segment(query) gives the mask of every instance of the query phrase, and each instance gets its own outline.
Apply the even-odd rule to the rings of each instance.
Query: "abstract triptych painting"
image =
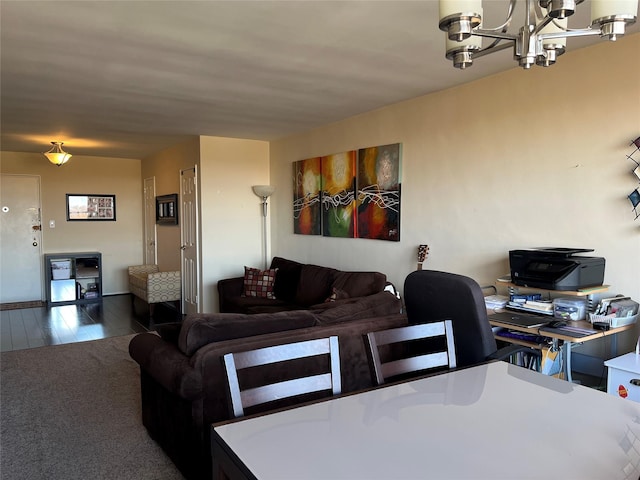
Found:
[[[298,161],[293,163],[293,188],[294,233],[309,235],[321,235],[331,237],[375,239],[393,241],[400,241],[401,155],[401,143],[366,148]]]

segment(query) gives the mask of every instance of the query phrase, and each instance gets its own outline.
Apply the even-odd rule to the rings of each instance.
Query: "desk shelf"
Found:
[[[587,312],[593,312],[595,308],[594,301],[594,294],[606,292],[611,287],[608,285],[604,285],[575,290],[554,290],[517,285],[512,282],[506,282],[498,280],[496,287],[503,286],[507,288],[509,295],[517,294],[522,289],[543,293],[547,294],[548,298],[551,298],[551,294],[556,294],[556,296],[569,297],[584,297],[587,303],[586,308]]]
[[[561,294],[563,296],[570,296],[587,297],[590,295],[607,291],[611,287],[608,285],[604,285],[575,290],[556,290],[533,287],[521,286],[511,282],[500,282],[499,280],[498,284],[507,287],[509,291],[514,290],[523,289],[540,291],[541,292]]]
[[[550,347],[546,344],[541,344],[510,337],[501,336],[499,332],[494,334],[494,338],[499,341],[505,342],[506,343],[519,345],[538,350],[548,349]]]

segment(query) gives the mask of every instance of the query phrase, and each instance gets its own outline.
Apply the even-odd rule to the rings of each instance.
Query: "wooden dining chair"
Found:
[[[223,356],[223,362],[227,377],[233,417],[242,417],[246,408],[286,398],[327,390],[336,395],[341,393],[341,381],[338,336],[324,338],[268,347],[242,352],[230,353]],[[282,365],[274,366],[279,362],[285,362],[328,354],[329,362],[327,373],[320,373],[269,383],[268,379],[274,375],[258,375],[259,379],[265,381],[261,385],[249,388],[243,388],[239,379],[239,371],[255,367],[272,365],[284,372],[291,371]]]
[[[369,333],[364,336],[373,379],[380,386],[389,378],[408,373],[422,371],[440,367],[456,368],[456,356],[452,325],[450,319],[437,322],[418,324]],[[395,357],[381,361],[381,347],[396,344],[407,344],[413,341],[439,338],[447,343],[443,349],[432,350],[427,353],[399,358]],[[402,354],[406,353],[407,349],[402,349]]]

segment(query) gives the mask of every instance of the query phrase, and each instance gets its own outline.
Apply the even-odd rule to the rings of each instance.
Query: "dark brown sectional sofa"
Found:
[[[373,386],[363,336],[367,332],[408,325],[407,317],[401,313],[401,301],[391,293],[382,291],[372,295],[350,298],[332,304],[330,308],[320,308],[248,315],[240,314],[201,314],[188,316],[181,324],[161,325],[157,333],[143,333],[133,337],[129,347],[131,357],[140,365],[142,406],[142,420],[149,433],[161,446],[188,479],[211,479],[210,428],[211,424],[229,419],[230,415],[222,357],[227,353],[336,335],[339,340],[343,394]],[[303,363],[274,371],[276,376],[286,372],[297,374],[313,370],[314,366]],[[276,408],[292,404],[290,400],[270,407]]]
[[[378,293],[384,290],[388,283],[385,275],[378,272],[351,272],[310,264],[305,264],[275,256],[269,269],[277,269],[273,288],[274,298],[243,296],[244,276],[221,280],[217,284],[219,299],[219,311],[226,313],[270,313],[289,310],[314,309],[323,309],[340,304],[332,301],[352,303],[355,299]]]

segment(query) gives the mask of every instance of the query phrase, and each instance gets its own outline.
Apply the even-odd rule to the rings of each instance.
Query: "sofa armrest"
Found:
[[[227,300],[228,299],[241,296],[243,292],[244,282],[244,276],[219,280],[217,286],[219,297],[219,311],[222,313],[229,312]]]
[[[190,358],[182,353],[175,344],[165,341],[158,334],[146,332],[135,335],[129,344],[129,354],[140,366],[144,370],[168,391],[185,399],[193,399],[202,393],[202,384],[201,375],[196,372],[190,362]]]

